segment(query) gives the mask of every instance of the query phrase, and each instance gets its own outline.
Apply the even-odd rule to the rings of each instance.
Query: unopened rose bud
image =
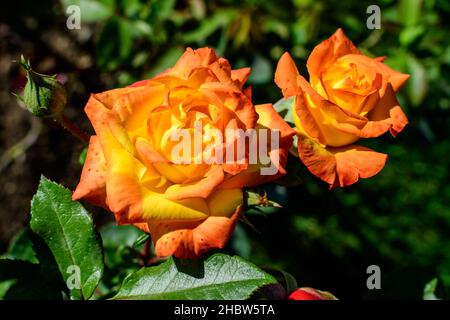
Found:
[[[332,294],[328,292],[306,287],[303,288],[299,288],[294,291],[288,296],[288,300],[337,300],[337,298]]]
[[[63,111],[67,101],[67,94],[65,89],[61,83],[56,79],[56,75],[51,76],[38,73],[32,70],[29,60],[27,61],[22,55],[21,58],[20,63],[27,73],[27,82],[22,96],[17,96],[25,105],[28,110],[34,115],[38,117],[46,117],[59,118]]]

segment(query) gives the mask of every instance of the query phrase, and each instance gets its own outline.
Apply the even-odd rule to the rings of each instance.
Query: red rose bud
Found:
[[[67,102],[67,95],[65,89],[55,76],[51,76],[38,73],[32,70],[29,60],[27,61],[22,55],[20,63],[27,73],[27,82],[22,96],[17,96],[25,105],[28,110],[34,115],[38,117],[46,117],[59,118]]]
[[[302,288],[299,288],[291,293],[288,297],[288,300],[338,300],[334,295],[328,292],[306,287]]]

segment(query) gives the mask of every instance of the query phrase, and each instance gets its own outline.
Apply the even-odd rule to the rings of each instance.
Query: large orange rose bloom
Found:
[[[80,181],[73,195],[74,200],[83,198],[95,204],[103,206],[113,212],[118,224],[132,224],[150,233],[158,256],[174,255],[181,258],[195,257],[212,248],[222,248],[227,242],[241,213],[243,202],[243,187],[256,185],[276,178],[285,173],[283,167],[295,133],[274,110],[270,104],[253,106],[251,99],[251,90],[242,88],[250,72],[249,67],[232,71],[227,60],[217,57],[213,49],[203,48],[197,50],[187,49],[174,67],[151,79],[138,82],[128,87],[91,95],[85,110],[97,134],[91,137]],[[203,144],[210,145],[206,133],[214,128],[223,132],[226,128],[239,129],[259,128],[280,129],[280,148],[269,151],[281,157],[276,175],[261,176],[259,164],[233,164],[207,163],[178,164],[172,161],[172,149],[175,143],[169,139],[170,133],[179,128],[192,130],[195,121],[201,121],[205,135]]]
[[[294,121],[299,132],[298,149],[299,157],[311,172],[334,187],[351,185],[361,178],[372,177],[383,168],[388,156],[352,143],[362,138],[377,137],[389,130],[394,137],[404,128],[408,121],[397,100],[395,94],[409,77],[390,68],[383,63],[383,58],[371,58],[362,54],[339,28],[335,34],[315,47],[307,61],[307,67],[310,77],[309,83],[300,75],[290,55],[286,52],[280,59],[275,76],[275,82],[281,88],[285,98],[295,96],[293,101]]]

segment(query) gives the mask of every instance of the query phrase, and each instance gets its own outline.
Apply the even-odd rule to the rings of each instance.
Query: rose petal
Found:
[[[291,96],[297,94],[298,90],[297,78],[299,74],[298,70],[293,60],[290,55],[286,51],[282,56],[278,62],[275,74],[275,82],[280,89],[282,89],[283,96],[286,98]]]
[[[155,244],[155,248],[157,256],[169,256],[173,255],[179,258],[195,258],[200,256],[211,249],[222,249],[228,241],[235,227],[235,225],[241,213],[241,207],[238,207],[230,218],[221,216],[211,216],[200,222],[188,224],[171,221],[166,221],[152,222],[147,225]]]
[[[286,173],[284,169],[287,160],[288,152],[293,142],[293,136],[295,135],[296,131],[292,129],[274,109],[271,103],[254,106],[259,116],[258,123],[258,129],[256,133],[259,138],[259,129],[266,129],[266,135],[270,135],[270,130],[279,130],[279,148],[275,150],[270,150],[270,141],[267,149],[272,162],[276,167],[276,172],[272,175],[261,175],[262,164],[255,163],[251,164],[243,171],[227,179],[221,186],[223,188],[235,188],[245,186],[254,186],[274,180],[282,176]],[[259,159],[259,150],[258,152],[258,161]]]
[[[367,119],[358,115],[341,108],[318,94],[302,76],[298,76],[297,81],[301,90],[295,99],[293,118],[298,129],[302,132],[315,139],[324,145],[328,145],[337,147],[347,145],[356,141],[360,138],[352,133],[340,130],[339,124],[345,124],[346,127],[351,126],[351,127],[362,128],[368,121]]]
[[[309,288],[299,288],[294,291],[288,296],[288,300],[324,300],[324,298],[315,289]]]
[[[242,187],[231,189],[217,189],[208,197],[207,202],[209,208],[210,216],[220,216],[231,217],[235,211],[237,207],[243,205],[243,194]]]
[[[372,122],[388,122],[390,125],[389,129],[391,133],[394,137],[403,130],[404,127],[408,124],[408,120],[406,116],[399,105],[395,95],[394,88],[389,84],[383,97],[375,108],[367,115],[368,119]]]
[[[244,67],[246,68],[235,69],[237,70],[231,70],[231,77],[233,81],[237,82],[238,87],[241,89],[242,89],[250,74],[251,69],[248,67]]]
[[[92,204],[106,207],[105,201],[106,199],[106,161],[98,137],[94,135],[90,139],[85,161],[81,175],[80,181],[75,190],[72,196],[72,200],[78,200],[84,198]]]
[[[303,77],[299,76],[298,82],[302,90],[302,94],[296,96],[294,118],[296,124],[300,131],[315,139],[322,144],[334,147],[339,147],[351,144],[361,138],[365,138],[378,137],[394,127],[398,129],[402,128],[406,125],[405,120],[398,112],[399,107],[395,108],[398,104],[395,99],[395,95],[388,96],[378,102],[383,106],[376,106],[372,112],[371,121],[365,117],[360,116],[343,109],[322,97],[313,90]],[[388,117],[383,118],[388,110],[393,109],[394,115],[398,120]],[[376,110],[381,107],[381,110]]]
[[[307,61],[307,67],[310,77],[311,86],[315,87],[318,83],[323,70],[325,70],[340,57],[349,54],[359,54],[360,52],[354,45],[350,39],[348,39],[340,27],[333,35],[316,46],[311,53]]]
[[[120,126],[118,117],[113,111],[106,108],[94,95],[89,101],[85,109],[95,129],[103,150],[107,164],[106,193],[106,202],[110,210],[114,213],[119,222],[139,222],[153,218],[160,219],[197,220],[205,217],[209,210],[205,202],[200,199],[174,202],[167,199],[163,195],[146,189],[140,182],[140,175],[146,171],[146,167],[135,157],[132,145],[123,127]],[[157,163],[161,166],[166,163]]]
[[[186,50],[176,63],[175,66],[153,79],[157,79],[162,76],[169,75],[173,75],[183,79],[188,79],[194,69],[201,67],[206,67],[218,59],[213,49],[209,48],[202,48],[195,50],[188,48]]]
[[[363,70],[365,69],[370,71],[368,72],[375,72],[383,75],[384,80],[391,84],[395,92],[399,90],[410,77],[408,74],[404,74],[392,69],[377,58],[373,59],[361,54],[350,54],[342,58],[348,61],[357,65],[359,69]]]
[[[338,148],[325,148],[313,140],[305,136],[300,134],[298,142],[298,150],[300,158],[310,172],[324,181],[330,184],[330,188],[347,186],[355,183],[360,178],[368,178],[377,174],[384,166],[387,159],[387,154],[379,153],[365,147],[354,145]]]
[[[224,179],[224,174],[223,169],[217,165],[212,167],[205,175],[201,180],[189,183],[181,184],[175,184],[169,187],[165,192],[166,197],[170,200],[179,200],[189,198],[193,198],[197,197],[202,198],[207,198],[214,190]]]

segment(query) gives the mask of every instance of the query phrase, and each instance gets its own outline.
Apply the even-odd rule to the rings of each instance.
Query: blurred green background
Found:
[[[52,124],[41,126],[19,107],[10,92],[17,92],[24,84],[24,76],[13,62],[23,53],[41,73],[59,73],[71,93],[67,116],[88,131],[92,130],[82,110],[90,93],[127,85],[155,74],[173,65],[186,47],[211,46],[230,61],[233,67],[252,66],[252,73],[248,83],[252,85],[255,103],[276,102],[282,95],[272,80],[277,60],[285,50],[295,58],[303,76],[307,76],[305,62],[313,47],[341,27],[363,52],[372,56],[388,56],[386,63],[399,71],[411,74],[411,78],[398,97],[411,122],[397,139],[387,136],[362,143],[390,156],[383,171],[374,178],[363,180],[348,188],[329,191],[327,186],[294,161],[289,162],[301,182],[289,189],[277,186],[268,186],[270,196],[283,204],[284,209],[264,215],[250,215],[249,219],[259,232],[243,224],[239,226],[227,250],[261,265],[279,267],[293,274],[301,286],[310,286],[330,291],[341,299],[382,298],[421,298],[424,285],[433,278],[439,278],[437,295],[444,298],[450,295],[450,137],[450,2],[446,0],[360,1],[336,0],[226,0],[218,1],[94,0],[32,1],[17,0],[0,6],[0,139],[1,144],[0,175],[0,253],[7,250],[8,242],[28,221],[29,202],[35,191],[41,173],[71,188],[76,185],[81,168],[77,158],[84,146]],[[382,290],[366,290],[367,266],[379,264],[382,274]],[[73,4],[81,6],[81,30],[67,30],[66,8]],[[381,10],[381,30],[367,30],[367,6],[377,4]],[[98,209],[92,208],[96,213],[97,224],[102,226],[110,217]],[[10,149],[25,137],[29,139],[14,152]]]

